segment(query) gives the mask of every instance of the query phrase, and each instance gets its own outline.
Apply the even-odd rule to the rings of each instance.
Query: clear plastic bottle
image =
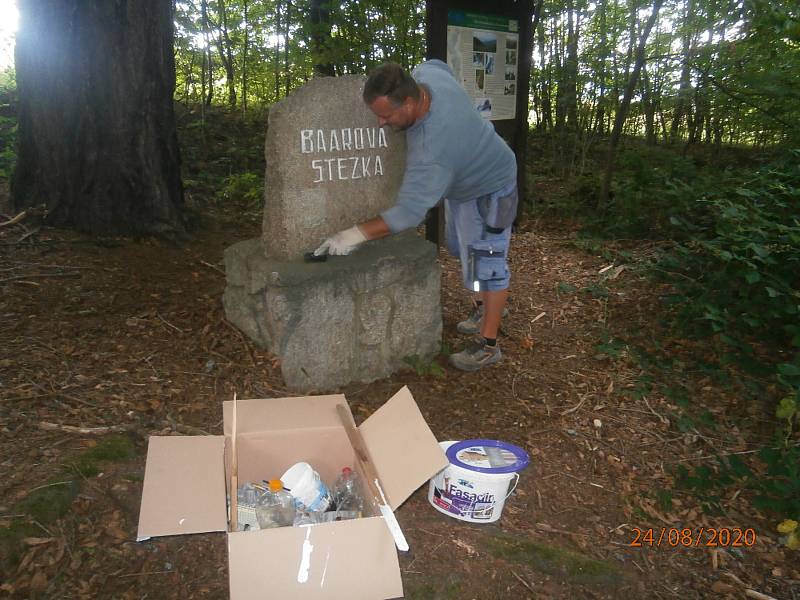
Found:
[[[357,518],[363,516],[364,504],[361,482],[358,474],[349,467],[344,467],[334,483],[333,495],[336,508],[339,518]]]
[[[255,511],[259,526],[262,529],[287,526],[291,526],[294,522],[296,509],[295,504],[295,499],[284,489],[281,480],[275,479],[268,482],[268,489],[262,493],[258,501]]]

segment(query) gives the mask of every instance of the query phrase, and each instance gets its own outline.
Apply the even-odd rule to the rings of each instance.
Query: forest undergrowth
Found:
[[[715,456],[690,468],[681,467],[674,472],[676,486],[697,496],[710,514],[726,510],[722,499],[730,489],[746,489],[752,493],[754,506],[772,513],[788,547],[800,547],[800,310],[800,150],[791,146],[766,149],[698,145],[651,146],[638,139],[629,139],[620,157],[612,198],[606,205],[597,205],[601,166],[588,160],[578,169],[565,173],[562,157],[549,139],[531,135],[531,155],[540,157],[527,165],[530,185],[528,215],[541,223],[570,222],[579,232],[575,243],[590,252],[602,254],[619,265],[638,260],[638,267],[648,274],[653,284],[662,287],[658,317],[663,323],[661,352],[634,352],[650,381],[674,381],[664,391],[683,411],[676,425],[680,431],[718,428],[706,407],[691,405],[680,377],[690,371],[700,372],[744,395],[744,400],[762,409],[740,420],[740,428],[762,430],[767,440],[756,450],[743,455]],[[662,343],[675,336],[685,339],[694,349],[690,365],[671,356]],[[666,510],[671,501],[672,491],[662,491],[660,498]],[[617,347],[625,345],[625,339],[614,339]]]

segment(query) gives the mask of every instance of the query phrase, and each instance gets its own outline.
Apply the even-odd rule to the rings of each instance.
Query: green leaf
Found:
[[[787,396],[781,400],[776,411],[776,416],[780,419],[790,420],[796,413],[798,408],[796,401],[791,397]]]
[[[783,363],[777,366],[778,373],[784,376],[789,377],[795,377],[800,376],[800,366],[794,364],[788,363]]]
[[[745,278],[748,284],[752,284],[760,281],[761,277],[760,272],[752,270],[746,273]]]

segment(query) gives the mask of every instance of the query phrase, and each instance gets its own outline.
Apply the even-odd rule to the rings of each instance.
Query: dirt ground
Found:
[[[644,372],[618,339],[639,339],[645,344],[664,334],[658,319],[658,289],[637,271],[637,258],[646,255],[648,247],[631,247],[625,265],[577,248],[572,231],[529,222],[514,236],[511,314],[502,327],[503,362],[474,375],[455,371],[439,356],[442,374],[409,370],[369,384],[353,384],[343,389],[359,423],[401,387],[407,384],[438,439],[498,438],[528,450],[532,460],[497,524],[478,526],[448,518],[429,506],[424,485],[396,513],[412,548],[399,556],[407,599],[580,598],[800,598],[798,558],[779,544],[774,520],[752,509],[744,493],[726,496],[726,516],[705,517],[693,497],[674,491],[671,508],[658,505],[656,491],[671,488],[673,469],[719,451],[744,453],[770,431],[739,432],[735,417],[766,408],[743,404],[735,391],[699,375],[689,382],[692,404],[706,405],[720,425],[715,436],[676,428],[677,407],[660,393],[636,393]],[[221,402],[230,398],[287,397],[276,358],[253,344],[225,320],[221,300],[225,284],[221,254],[228,245],[258,234],[258,220],[206,216],[192,240],[176,245],[158,241],[92,240],[70,232],[40,229],[28,219],[0,230],[0,534],[23,522],[27,532],[4,560],[0,590],[12,598],[228,598],[225,536],[213,534],[135,541],[148,435],[221,433]],[[453,260],[442,253],[444,341],[454,351],[465,342],[454,326],[469,310]],[[753,529],[754,543],[709,547],[707,537],[691,547],[670,544],[669,530],[688,528],[691,543],[701,527]],[[64,511],[45,522],[22,509],[33,495],[76,485]],[[102,461],[95,472],[74,467],[77,460],[115,434],[133,442],[133,452]],[[686,350],[686,342],[671,339],[666,349],[677,355]],[[648,543],[645,533],[652,528],[656,538]],[[633,547],[639,529],[643,547]]]

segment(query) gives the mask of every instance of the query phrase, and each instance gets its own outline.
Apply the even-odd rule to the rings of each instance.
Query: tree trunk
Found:
[[[599,201],[602,206],[607,206],[610,198],[611,184],[614,168],[616,151],[634,92],[637,86],[640,73],[645,61],[645,51],[646,43],[664,0],[655,0],[651,14],[641,35],[636,52],[635,64],[628,80],[622,102],[617,112],[611,135],[605,170]]]
[[[564,98],[566,106],[565,111],[567,115],[567,127],[572,132],[578,131],[577,113],[578,99],[577,89],[578,81],[578,45],[580,17],[575,15],[575,10],[571,0],[568,4],[568,32],[565,69],[566,75],[564,79],[566,83],[566,88]]]
[[[654,94],[652,88],[649,78],[646,65],[642,70],[642,103],[645,119],[645,136],[647,145],[656,145],[657,138],[655,130],[655,116],[656,106],[653,98]]]
[[[226,73],[226,81],[228,89],[228,101],[231,108],[235,107],[237,98],[235,88],[235,72],[232,48],[232,43],[228,32],[227,17],[227,11],[223,0],[219,0],[218,5],[220,13],[220,32],[217,38],[217,43],[218,51]]]
[[[242,61],[242,117],[246,117],[247,107],[247,62],[249,46],[249,35],[248,12],[248,0],[243,0],[243,15],[244,35]]]
[[[175,73],[171,3],[158,0],[121,0],[111,3],[106,0],[20,0],[20,27],[16,44],[16,69],[19,99],[18,132],[18,160],[12,183],[12,200],[16,209],[46,205],[46,223],[98,235],[173,235],[185,232],[180,162],[173,108]]]
[[[212,103],[214,87],[213,86],[213,64],[209,28],[208,9],[207,0],[201,0],[201,14],[205,57],[204,64],[207,68],[208,88],[208,93],[204,100],[205,105],[210,106]]]
[[[597,111],[593,132],[603,134],[604,115],[606,100],[606,62],[608,58],[607,21],[606,16],[607,4],[606,0],[602,0],[599,5],[599,22],[600,36],[599,59],[600,67],[598,75],[600,89],[596,105]]]
[[[314,70],[317,75],[328,76],[335,76],[334,66],[330,60],[330,49],[331,33],[330,14],[328,0],[311,0],[310,6],[312,33],[311,38],[312,46],[312,54],[314,58]]]
[[[275,53],[274,57],[275,61],[274,68],[275,85],[274,96],[274,102],[277,102],[280,98],[280,43],[281,21],[281,1],[277,0],[275,6]]]
[[[290,75],[289,50],[289,41],[291,17],[291,0],[286,0],[285,7],[284,30],[284,66],[285,88],[285,95],[288,96],[290,91],[291,78]]]

